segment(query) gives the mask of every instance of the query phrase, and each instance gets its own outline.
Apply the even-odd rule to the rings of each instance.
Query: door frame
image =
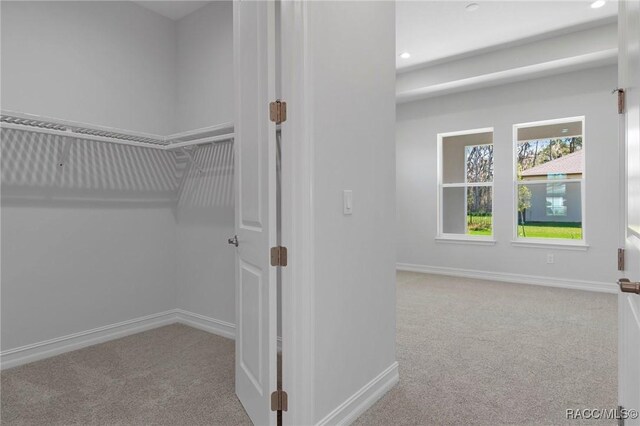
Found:
[[[629,247],[629,240],[633,241],[632,245],[637,246],[640,242],[640,236],[636,231],[630,231],[628,211],[629,204],[628,165],[628,158],[630,154],[628,150],[628,132],[629,108],[626,104],[619,116],[619,125],[620,195],[619,247],[625,249]],[[618,18],[618,40],[620,48],[618,59],[618,88],[626,90],[627,95],[630,87],[634,87],[633,95],[637,96],[637,82],[630,80],[629,69],[629,59],[626,51],[629,44],[630,29],[628,25],[626,9],[629,3],[621,0],[618,4],[619,11]],[[633,357],[629,342],[622,340],[618,342],[618,404],[628,410],[632,409],[637,410],[639,406],[624,406],[630,396],[626,394],[628,383],[625,377],[634,372],[623,371]],[[623,308],[627,303],[636,305],[629,298],[638,296],[618,291],[618,337],[623,340],[625,335],[628,331],[627,327],[631,326],[634,332],[637,332],[637,324],[633,321],[629,324],[629,318],[624,309],[630,309],[633,316],[634,307],[630,306]],[[632,267],[630,260],[637,260],[637,254],[631,259],[626,255],[624,271],[619,271],[619,277],[628,276],[633,279],[637,279],[637,264]],[[640,374],[630,379],[632,383],[636,381],[632,386],[638,385],[637,380],[640,380]],[[628,418],[631,424],[640,424],[640,419]],[[637,399],[632,403],[637,404]]]
[[[624,249],[626,244],[627,228],[627,191],[628,187],[626,179],[627,171],[627,166],[626,139],[625,135],[626,129],[626,113],[618,113],[618,146],[619,168],[619,215],[618,222],[619,226],[618,237],[619,248]],[[618,88],[624,88],[628,81],[626,66],[617,66]],[[619,43],[627,40],[627,30],[625,25],[620,25],[619,19],[617,26]],[[626,61],[626,56],[622,55],[618,51],[618,62]],[[618,271],[618,278],[624,277],[624,271]],[[619,3],[617,7],[625,7]],[[617,95],[617,90],[611,94]]]
[[[281,69],[281,97],[287,104],[287,119],[281,126],[281,232],[282,244],[288,248],[288,266],[282,269],[282,324],[283,390],[288,393],[289,407],[282,417],[284,425],[310,425],[314,423],[314,391],[313,382],[315,366],[314,359],[314,241],[314,168],[312,129],[312,94],[308,83],[312,77],[309,54],[310,50],[307,34],[307,13],[309,5],[305,2],[280,1]]]

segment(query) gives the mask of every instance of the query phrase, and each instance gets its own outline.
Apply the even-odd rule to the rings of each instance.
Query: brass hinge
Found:
[[[286,392],[282,390],[278,390],[271,393],[271,411],[288,411],[288,396]]]
[[[623,114],[625,110],[625,90],[621,88],[615,88],[612,93],[617,93],[618,99],[618,114]]]
[[[287,116],[286,101],[277,100],[273,102],[270,102],[269,106],[270,116],[270,120],[274,123],[279,124],[287,120]]]
[[[625,269],[625,249],[621,248],[619,248],[618,251],[618,271],[624,271]]]
[[[284,267],[287,266],[287,248],[282,246],[271,247],[271,266],[280,266]]]

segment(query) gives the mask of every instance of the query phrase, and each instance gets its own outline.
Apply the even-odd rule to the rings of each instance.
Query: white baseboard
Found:
[[[355,421],[359,416],[372,406],[399,381],[398,362],[394,363],[341,404],[335,409],[321,420],[316,426],[335,425],[348,425]]]
[[[231,339],[235,339],[235,324],[212,318],[180,309],[176,309],[175,311],[177,318],[177,322],[214,334]]]
[[[0,369],[5,369],[47,358],[67,352],[79,349],[155,328],[171,324],[176,322],[176,313],[172,310],[158,313],[88,330],[15,348],[0,352]]]
[[[0,369],[7,369],[97,344],[171,324],[180,323],[228,338],[235,339],[235,325],[230,323],[180,309],[173,309],[166,311],[96,328],[7,350],[0,352]]]
[[[618,289],[615,283],[568,279],[508,273],[473,270],[402,263],[397,263],[397,270],[459,277],[515,283],[546,286],[617,294]]]

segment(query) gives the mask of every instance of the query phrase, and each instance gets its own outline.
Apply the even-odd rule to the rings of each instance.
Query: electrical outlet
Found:
[[[547,254],[547,264],[554,264],[554,255],[552,254]]]

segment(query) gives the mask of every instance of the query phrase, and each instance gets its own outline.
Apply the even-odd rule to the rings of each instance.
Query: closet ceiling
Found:
[[[397,52],[396,63],[398,70],[448,58],[507,43],[533,37],[543,37],[551,32],[562,31],[578,26],[588,26],[601,24],[607,21],[614,22],[617,14],[617,1],[607,1],[603,7],[596,9],[590,7],[591,2],[582,0],[572,1],[537,1],[525,0],[495,1],[470,0],[466,1],[397,1],[396,6],[396,44]],[[398,57],[403,52],[408,52],[411,56],[406,59]],[[467,7],[474,2],[478,7],[470,12]]]
[[[211,1],[135,1],[133,2],[143,7],[173,20],[178,20],[192,13],[210,2]]]

